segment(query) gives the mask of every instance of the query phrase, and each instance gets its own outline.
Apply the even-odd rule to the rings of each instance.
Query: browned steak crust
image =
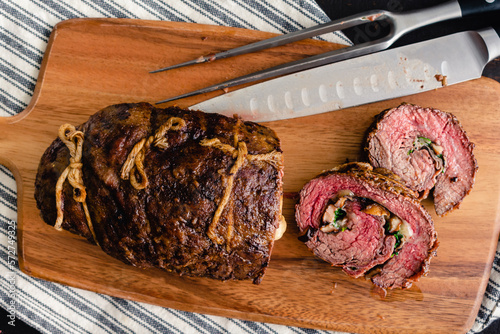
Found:
[[[126,263],[143,268],[156,267],[191,276],[206,276],[221,280],[250,278],[259,283],[269,262],[276,232],[281,218],[281,209],[283,164],[279,140],[273,130],[257,124],[219,115],[173,108],[158,109],[146,103],[134,104],[121,104],[108,107],[91,116],[87,122],[78,127],[84,134],[82,162],[83,181],[87,194],[86,201],[97,242],[106,253]],[[56,139],[42,156],[36,179],[35,198],[42,217],[47,224],[53,225],[57,217],[55,190],[57,180],[70,161],[69,151],[60,139]],[[122,178],[122,168],[132,150],[142,139],[154,136],[171,117],[180,118],[186,123],[179,129],[166,131],[163,146],[152,144],[145,151],[143,162],[147,186],[139,190],[128,180]],[[72,185],[65,181],[62,192],[63,218],[62,227],[95,242],[81,203],[74,202]],[[218,139],[223,146],[211,145],[207,140]],[[220,218],[214,222],[217,209],[221,210]],[[229,196],[224,203],[223,197],[229,186]],[[141,177],[136,170],[132,172],[140,182]],[[208,235],[209,226],[213,226],[213,235]],[[233,168],[239,158],[240,166]]]

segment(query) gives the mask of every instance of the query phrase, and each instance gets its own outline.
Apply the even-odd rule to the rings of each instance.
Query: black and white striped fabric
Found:
[[[117,17],[190,22],[240,27],[282,33],[297,30],[329,20],[313,0],[111,0],[82,0],[76,1],[52,0],[0,0],[0,116],[13,116],[26,108],[32,96],[43,56],[52,28],[60,21],[77,17]],[[0,165],[0,307],[10,311],[15,304],[15,316],[43,333],[276,333],[323,333],[327,332],[239,320],[180,311],[111,297],[32,278],[19,271],[13,248],[15,244],[15,229],[17,216],[16,199],[16,185],[12,173]],[[477,319],[471,332],[476,333],[500,316],[499,304],[500,292],[500,251],[497,252],[489,285]],[[336,33],[321,37],[327,40],[343,44],[350,44],[343,34]],[[9,322],[8,318],[0,320],[0,325]]]

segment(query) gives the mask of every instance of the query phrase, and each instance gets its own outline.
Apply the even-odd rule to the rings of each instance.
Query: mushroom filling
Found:
[[[346,230],[348,221],[347,217],[347,213],[344,209],[345,204],[347,200],[351,200],[354,195],[351,191],[345,190],[341,190],[337,195],[330,203],[327,207],[323,215],[320,230],[325,233],[337,233]]]
[[[396,243],[394,247],[394,251],[393,255],[397,255],[397,252],[408,239],[413,235],[413,231],[410,225],[406,221],[395,215],[382,206],[376,203],[373,203],[366,206],[366,208],[362,211],[366,213],[374,216],[378,216],[382,217],[385,221],[384,227],[386,234],[393,235],[396,239]]]
[[[445,163],[443,153],[444,150],[442,146],[438,145],[428,138],[424,137],[416,137],[413,143],[413,148],[408,151],[408,156],[415,151],[423,149],[427,150],[429,154],[434,161],[436,170],[440,171],[444,171]]]
[[[346,215],[346,211],[338,207],[334,204],[330,204],[327,208],[323,216],[323,224],[320,228],[321,231],[327,233],[343,231],[346,229],[347,218]]]
[[[362,198],[363,202],[367,203],[362,212],[374,216],[381,217],[384,221],[384,229],[387,235],[393,235],[396,239],[393,255],[397,255],[398,250],[402,247],[405,242],[410,239],[413,234],[413,231],[411,227],[407,222],[391,212],[384,207],[368,199]],[[348,222],[347,213],[344,207],[347,200],[353,200],[354,194],[349,191],[341,191],[329,203],[323,215],[320,230],[325,233],[336,233],[343,232],[348,229]]]

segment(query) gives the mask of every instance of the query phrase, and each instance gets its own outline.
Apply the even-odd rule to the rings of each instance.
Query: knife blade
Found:
[[[237,114],[245,120],[264,122],[306,116],[423,92],[481,77],[485,64],[500,55],[500,28],[489,28],[478,31],[466,31],[335,63],[284,76],[234,91],[191,106],[191,110],[198,109],[207,112],[215,112],[230,116]]]

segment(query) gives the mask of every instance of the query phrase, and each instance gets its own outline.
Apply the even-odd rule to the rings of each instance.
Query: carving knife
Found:
[[[306,116],[409,95],[431,90],[473,79],[480,77],[486,64],[500,55],[500,26],[474,31],[467,31],[371,54],[323,66],[284,76],[221,95],[189,107],[207,112],[215,112],[231,116],[238,113],[244,120],[263,122]]]

